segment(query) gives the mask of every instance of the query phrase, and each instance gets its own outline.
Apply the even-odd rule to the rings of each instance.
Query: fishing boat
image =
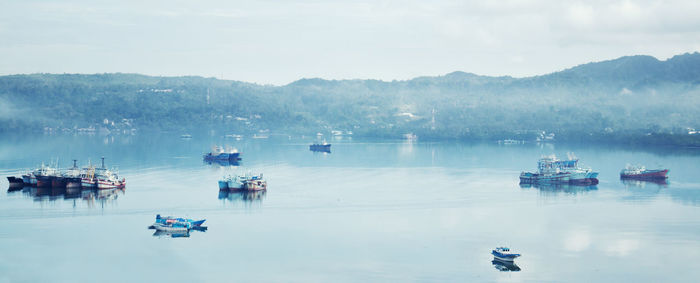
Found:
[[[669,169],[655,169],[651,170],[647,169],[643,166],[639,165],[635,166],[628,164],[625,169],[620,172],[620,177],[623,179],[632,179],[649,180],[664,179],[668,178],[667,173],[668,175]]]
[[[46,165],[42,164],[38,171],[33,174],[36,176],[37,182],[36,181],[37,187],[41,187],[48,188],[52,187],[52,182],[54,178],[58,173],[58,170],[49,166],[44,166]]]
[[[226,149],[226,151],[223,147],[215,146],[212,149],[212,151],[204,155],[203,158],[206,161],[227,161],[232,162],[236,161],[240,159],[240,153],[237,149],[233,148]]]
[[[498,247],[492,250],[492,254],[494,258],[502,261],[511,262],[515,259],[521,256],[520,254],[512,253],[509,248],[505,247]]]
[[[240,190],[244,189],[244,185],[246,178],[245,176],[231,176],[226,180],[227,182],[227,188],[230,190]]]
[[[90,165],[81,172],[81,182],[82,186],[86,188],[109,189],[120,189],[125,187],[126,182],[124,178],[119,179],[118,173],[116,169],[106,169],[104,162],[104,157],[102,157],[102,166],[98,168],[93,167]]]
[[[245,179],[243,183],[243,189],[246,190],[251,191],[266,190],[267,186],[267,183],[263,178],[262,172],[260,175],[255,176],[251,176]]]
[[[233,175],[229,175],[219,180],[219,189],[222,190],[243,190],[244,188],[244,184],[246,177],[244,176]]]
[[[192,227],[200,226],[207,220],[205,219],[200,220],[196,220],[185,218],[178,218],[170,216],[167,216],[163,217],[159,214],[157,214],[156,217],[156,223],[166,224],[170,224],[178,222],[185,222],[190,223]]]
[[[82,182],[80,169],[77,165],[77,160],[73,159],[73,167],[69,168],[63,173],[63,177],[65,180],[65,184],[66,188],[79,188],[82,186]]]
[[[330,153],[331,151],[331,144],[324,142],[323,143],[317,144],[312,144],[309,146],[309,150],[312,151],[321,152],[325,152]]]
[[[562,184],[585,185],[593,185],[598,184],[598,173],[589,168],[583,168],[578,165],[579,160],[574,157],[573,154],[569,154],[569,160],[560,160],[554,155],[543,157],[538,161],[538,172],[522,172],[520,175],[520,184]]]
[[[84,188],[96,188],[97,186],[97,181],[95,177],[95,170],[96,168],[91,165],[87,165],[89,166],[82,169],[80,174],[81,180],[81,186]]]

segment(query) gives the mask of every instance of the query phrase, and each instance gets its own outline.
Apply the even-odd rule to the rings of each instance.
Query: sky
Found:
[[[481,75],[522,77],[546,74],[586,63],[613,59],[629,55],[650,55],[662,60],[684,53],[700,51],[700,1],[560,1],[552,0],[530,1],[511,0],[497,1],[363,1],[178,1],[130,1],[73,0],[59,1],[18,1],[0,0],[0,75],[34,73],[137,73],[160,76],[192,75],[267,84],[282,85],[303,78],[405,80],[420,76],[435,76],[457,71],[469,72]]]

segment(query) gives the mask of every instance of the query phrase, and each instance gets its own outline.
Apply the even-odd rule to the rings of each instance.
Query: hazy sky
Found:
[[[90,73],[123,72],[170,76],[181,75],[196,75],[269,84],[285,84],[301,78],[318,77],[330,79],[372,78],[385,80],[404,79],[427,75],[440,75],[458,70],[485,75],[509,75],[518,77],[545,74],[587,62],[611,59],[626,55],[645,54],[665,59],[678,54],[700,50],[700,1],[558,1],[554,0],[532,1],[282,1],[98,1],[18,1],[0,0],[0,74],[33,73]]]

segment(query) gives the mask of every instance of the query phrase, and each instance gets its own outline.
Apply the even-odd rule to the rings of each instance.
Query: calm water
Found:
[[[311,153],[308,149],[311,139],[279,137],[268,139],[227,140],[216,136],[196,136],[188,141],[172,135],[122,137],[74,136],[0,137],[0,187],[9,187],[5,176],[18,174],[22,170],[56,158],[67,167],[75,157],[83,164],[105,155],[108,165],[117,165],[128,183],[125,191],[101,192],[55,192],[28,188],[12,192],[3,189],[0,198],[0,282],[30,281],[34,282],[221,281],[333,282],[344,281],[432,281],[541,282],[550,281],[607,282],[634,281],[696,281],[700,273],[700,180],[700,150],[657,148],[634,149],[597,146],[476,144],[353,140],[333,140],[332,154]],[[573,151],[586,165],[600,171],[600,184],[594,187],[522,188],[517,184],[520,170],[533,170],[540,155],[555,153],[562,157]],[[216,181],[223,175],[246,169],[263,172],[270,186],[267,192],[253,195],[219,194]],[[188,238],[157,236],[148,228],[157,213],[207,219],[208,232],[192,232]],[[617,176],[627,162],[671,168],[668,185],[641,182],[622,183]],[[216,144],[232,145],[243,151],[240,167],[203,164],[200,156]],[[504,244],[523,254],[515,263],[520,272],[502,272],[492,263],[491,248]]]

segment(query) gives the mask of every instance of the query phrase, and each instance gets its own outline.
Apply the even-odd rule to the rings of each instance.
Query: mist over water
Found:
[[[127,181],[126,190],[66,192],[27,188],[0,193],[0,268],[0,281],[108,281],[278,281],[524,281],[528,282],[571,281],[588,282],[651,281],[693,281],[700,273],[688,264],[700,260],[700,238],[700,176],[696,174],[700,156],[698,149],[644,148],[586,145],[548,144],[503,145],[498,144],[352,139],[332,140],[331,154],[310,152],[308,146],[316,139],[275,135],[269,139],[226,139],[218,135],[180,139],[177,134],[122,136],[17,136],[0,138],[0,187],[8,188],[6,176],[18,175],[24,170],[52,160],[67,168],[77,158],[80,164],[95,163],[104,155],[108,167],[116,166]],[[586,165],[601,173],[598,186],[529,187],[518,185],[519,172],[535,170],[538,157],[554,153],[563,158],[571,151]],[[187,238],[161,237],[146,228],[154,222],[155,214],[206,218],[207,232],[192,231]],[[248,171],[263,173],[268,182],[268,191],[250,194],[218,192],[217,181],[221,176]],[[668,183],[622,182],[618,173],[628,163],[671,169]],[[239,167],[204,163],[201,156],[214,145],[230,145],[242,151]],[[524,255],[515,261],[515,267],[493,263],[490,250],[503,244]]]

